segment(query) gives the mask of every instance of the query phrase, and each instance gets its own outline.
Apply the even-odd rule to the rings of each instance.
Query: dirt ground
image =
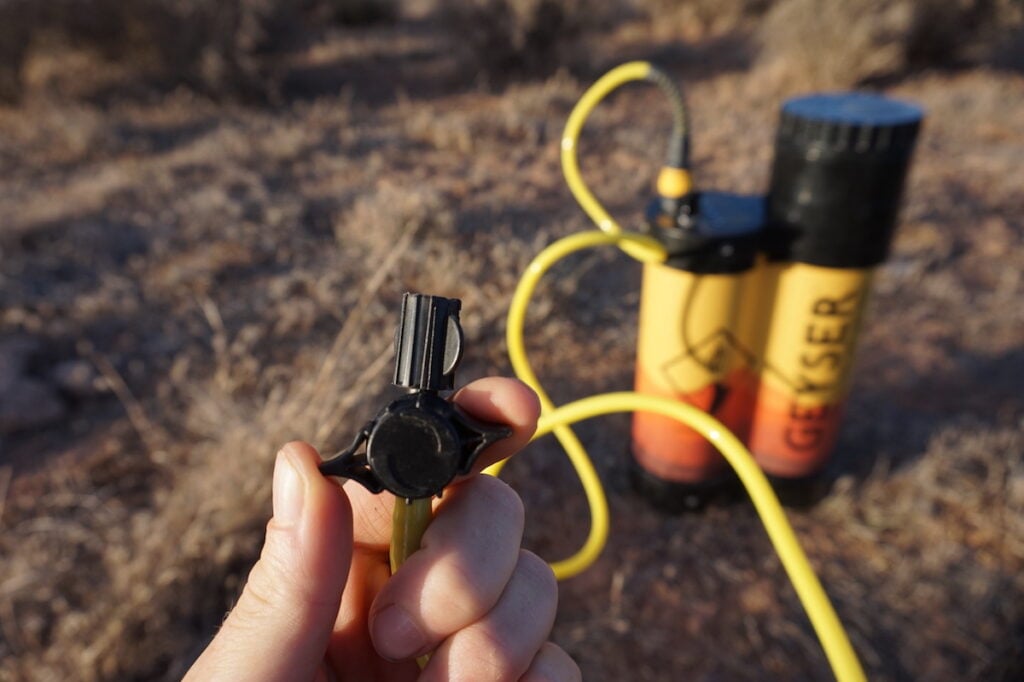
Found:
[[[294,437],[336,450],[386,397],[396,302],[407,289],[463,298],[468,351],[459,381],[510,371],[503,343],[504,316],[517,276],[544,243],[589,226],[560,178],[557,141],[569,109],[593,77],[565,73],[495,89],[462,73],[451,56],[452,38],[417,22],[332,33],[304,55],[293,71],[287,103],[262,109],[218,103],[183,89],[160,89],[75,59],[33,65],[34,89],[20,107],[0,110],[0,677],[7,679],[171,679],[181,674],[223,618],[256,555],[269,509],[269,476],[276,447]],[[884,92],[922,104],[928,112],[892,257],[878,272],[829,499],[789,515],[873,680],[1021,679],[1024,650],[1024,198],[1024,79],[1018,72],[978,69],[917,72],[885,84]],[[578,428],[608,488],[613,517],[610,545],[593,569],[563,584],[554,639],[576,658],[587,680],[829,679],[822,653],[753,511],[742,503],[682,517],[661,516],[630,492],[627,471],[628,417],[587,422]],[[741,44],[708,39],[682,49],[627,33],[608,44],[597,68],[635,57],[654,57],[684,84],[692,111],[696,179],[701,187],[758,193],[765,188],[778,106],[792,92],[751,64]],[[544,280],[527,327],[535,367],[557,402],[631,385],[640,267],[621,254],[600,251],[573,259]],[[600,107],[587,128],[580,158],[596,192],[628,224],[638,221],[661,156],[668,115],[657,93],[637,87]],[[569,466],[553,441],[533,444],[506,474],[527,504],[527,546],[552,559],[569,554],[587,533],[586,505]]]

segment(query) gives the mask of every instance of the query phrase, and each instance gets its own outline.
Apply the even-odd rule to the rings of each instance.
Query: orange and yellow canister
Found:
[[[874,270],[887,256],[922,113],[916,106],[876,95],[847,93],[801,97],[787,102],[781,112],[769,191],[763,198],[706,192],[692,193],[670,213],[657,201],[648,215],[648,231],[661,240],[670,256],[665,264],[645,264],[639,321],[636,390],[684,401],[710,412],[749,445],[761,467],[781,489],[819,486],[837,439]],[[714,447],[682,426],[642,412],[634,418],[632,448],[639,488],[660,506],[694,507],[728,486],[729,476]]]

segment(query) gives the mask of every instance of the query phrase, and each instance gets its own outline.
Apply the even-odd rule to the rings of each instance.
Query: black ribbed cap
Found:
[[[781,112],[767,206],[767,248],[771,257],[831,267],[869,267],[885,260],[896,224],[903,188],[923,114],[919,107],[878,95],[863,93],[816,94],[786,101]]]
[[[434,391],[451,390],[454,385],[454,373],[462,355],[463,337],[459,321],[460,300],[420,294],[406,293],[403,298],[401,320],[395,336],[395,367],[393,383],[398,386],[416,390],[430,390]]]

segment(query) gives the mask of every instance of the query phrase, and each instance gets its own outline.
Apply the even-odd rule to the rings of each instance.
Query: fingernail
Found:
[[[410,658],[419,652],[426,646],[426,637],[407,612],[397,605],[391,605],[376,614],[371,625],[371,633],[374,645],[380,655],[387,659],[398,660]]]
[[[273,519],[279,525],[290,525],[298,522],[301,517],[304,498],[304,481],[289,455],[283,451],[278,453],[275,465],[273,484]]]

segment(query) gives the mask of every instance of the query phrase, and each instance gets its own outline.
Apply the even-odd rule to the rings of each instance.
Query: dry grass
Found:
[[[141,408],[130,398],[124,407],[142,422],[136,447],[125,450],[113,445],[75,468],[74,476],[32,500],[24,498],[4,519],[12,530],[3,537],[4,580],[0,589],[5,647],[12,655],[37,650],[42,656],[4,656],[4,671],[20,679],[107,679],[177,677],[195,653],[197,630],[210,632],[230,603],[260,543],[269,502],[269,470],[275,445],[300,437],[322,444],[342,442],[377,401],[391,362],[391,346],[386,341],[393,311],[381,307],[383,286],[391,290],[402,269],[420,260],[423,248],[445,242],[445,227],[452,215],[430,191],[407,193],[386,189],[357,203],[341,223],[366,231],[362,248],[350,249],[345,239],[346,267],[362,271],[341,328],[316,368],[282,380],[266,382],[260,363],[238,339],[229,338],[215,304],[208,300],[202,305],[212,332],[211,343],[216,362],[211,382],[197,387],[192,381],[176,387],[188,409],[173,433],[140,414]],[[436,251],[439,274],[419,283],[446,291],[467,268]],[[93,604],[87,614],[69,615],[81,602]],[[253,402],[249,392],[258,388],[266,398]],[[89,580],[81,580],[83,566],[89,566]],[[356,267],[361,258],[373,267]],[[424,236],[437,228],[442,234]]]
[[[734,31],[748,31],[772,7],[774,0],[638,0],[637,5],[649,17],[652,33],[659,38],[696,39],[723,34]]]
[[[841,535],[824,542],[833,542],[845,561],[825,580],[836,580],[838,597],[849,608],[861,600],[894,606],[870,622],[866,615],[852,617],[856,631],[881,628],[896,632],[911,632],[937,617],[938,645],[959,652],[969,664],[960,674],[964,679],[1011,679],[1020,674],[1020,661],[1013,652],[1021,645],[1019,625],[1024,613],[1019,604],[1008,603],[1004,597],[1024,590],[1023,500],[1021,486],[1024,481],[1024,433],[1020,424],[999,428],[963,417],[940,428],[925,445],[926,455],[910,467],[892,470],[882,461],[866,482],[857,488],[847,480],[822,509],[820,522],[841,530]],[[937,641],[909,636],[898,656],[902,668],[917,679],[942,679],[950,674],[948,660],[933,656]],[[957,621],[972,624],[973,635],[966,637]],[[865,653],[880,658],[886,653],[868,645]],[[867,583],[878,584],[877,591],[869,595],[864,588]],[[922,613],[922,604],[929,604],[928,613]]]
[[[34,51],[46,53],[69,47],[108,60],[130,64],[130,68],[222,98],[278,100],[287,63],[287,54],[316,37],[322,25],[341,24],[358,25],[396,19],[398,8],[397,0],[215,0],[57,0],[40,4],[31,0],[2,0],[0,10],[0,102],[18,101],[24,88],[26,62]]]
[[[87,70],[96,68],[89,55],[118,63],[122,77],[105,85],[109,91],[141,75],[163,81],[164,88],[182,85],[215,98],[281,102],[296,53],[320,39],[329,25],[359,26],[396,20],[404,13],[428,19],[458,39],[448,45],[463,77],[500,87],[517,78],[549,75],[563,68],[582,74],[604,64],[617,32],[631,33],[641,42],[702,41],[755,36],[767,77],[805,87],[844,87],[940,63],[950,65],[989,63],[1020,66],[1024,41],[1024,7],[1016,0],[898,0],[634,0],[627,2],[564,0],[251,0],[172,2],[168,0],[97,0],[36,3],[26,0],[0,1],[0,101],[17,102],[26,88],[45,89],[62,80],[46,70],[30,69],[33,55],[61,54],[56,70],[83,59]],[[69,94],[83,96],[72,86]]]
[[[550,73],[572,55],[578,47],[578,42],[585,29],[586,17],[582,3],[572,0],[568,2],[547,0],[441,0],[441,15],[453,34],[464,37],[460,49],[465,52],[463,59],[479,65],[479,75],[484,77],[507,76],[512,72]]]
[[[208,631],[217,624],[217,612],[227,607],[261,540],[261,530],[269,500],[269,469],[273,446],[302,435],[318,442],[331,442],[354,417],[355,402],[373,397],[347,388],[374,384],[390,361],[389,352],[373,353],[373,345],[362,343],[363,326],[374,327],[368,304],[378,296],[380,286],[406,256],[418,224],[409,222],[399,242],[369,255],[385,265],[367,282],[318,372],[276,385],[258,408],[239,394],[237,374],[249,372],[227,356],[230,342],[218,328],[212,339],[220,357],[212,383],[200,389],[185,388],[192,447],[183,447],[181,433],[146,433],[146,440],[164,443],[164,449],[115,450],[82,465],[75,473],[86,480],[70,482],[59,492],[50,491],[20,514],[46,507],[48,516],[20,523],[19,515],[8,515],[19,537],[30,536],[29,546],[5,547],[7,561],[1,599],[6,603],[5,638],[10,653],[42,646],[49,641],[68,643],[41,657],[6,658],[7,673],[20,678],[108,679],[180,675],[195,646],[195,627]],[[94,604],[88,618],[60,617],[80,599]],[[79,576],[84,564],[103,571],[83,585]],[[133,500],[123,488],[126,482],[147,483]],[[97,601],[93,589],[101,589],[104,597]]]
[[[67,401],[67,422],[33,433],[4,434],[0,500],[0,677],[16,679],[174,679],[220,623],[256,555],[269,509],[269,478],[274,448],[296,436],[333,449],[378,408],[386,385],[394,307],[405,289],[462,297],[470,347],[460,381],[505,371],[501,321],[518,274],[543,243],[587,225],[560,182],[556,139],[583,82],[564,74],[490,94],[462,84],[416,96],[424,43],[404,42],[383,29],[377,39],[395,54],[361,66],[382,80],[409,71],[392,98],[368,104],[357,89],[268,111],[225,107],[180,91],[156,103],[30,102],[24,111],[0,111],[0,249],[0,334],[25,334],[39,345],[26,371],[45,382],[49,367],[91,345],[90,356],[120,395]],[[930,116],[910,185],[906,215],[891,263],[880,271],[838,460],[844,473],[832,498],[814,510],[792,516],[874,680],[1018,679],[1024,620],[1024,463],[1019,330],[1024,326],[1024,209],[1015,177],[1024,138],[1024,85],[1017,76],[979,71],[908,78],[889,92],[924,104]],[[825,678],[821,654],[753,514],[743,505],[683,518],[659,517],[628,491],[624,453],[629,421],[620,417],[580,425],[609,490],[614,519],[610,548],[591,571],[563,585],[555,639],[578,658],[588,680]],[[639,268],[616,253],[602,252],[562,265],[541,288],[527,328],[537,367],[557,401],[630,385]],[[694,122],[696,175],[700,185],[756,191],[763,186],[779,96],[756,74],[722,73],[688,82]],[[601,108],[582,139],[585,174],[624,220],[640,212],[665,132],[656,94],[638,88]],[[551,559],[565,554],[585,534],[585,506],[556,447],[542,441],[508,471],[528,507],[528,545]]]
[[[1024,7],[1013,0],[903,0],[899,2],[876,0],[779,0],[767,14],[760,28],[761,60],[772,75],[805,88],[827,88],[850,87],[872,79],[895,76],[926,66],[989,62],[997,59],[1010,41],[1024,29]]]

